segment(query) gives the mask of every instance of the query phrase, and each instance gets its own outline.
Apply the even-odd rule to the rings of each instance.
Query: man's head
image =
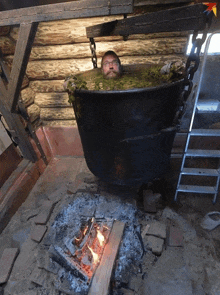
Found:
[[[119,77],[121,75],[122,71],[122,69],[119,57],[117,55],[114,51],[107,51],[102,58],[101,65],[103,75],[108,79],[115,78]]]

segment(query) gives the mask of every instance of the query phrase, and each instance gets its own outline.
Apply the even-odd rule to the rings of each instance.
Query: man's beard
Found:
[[[121,74],[117,71],[113,70],[109,70],[106,74],[105,72],[105,78],[109,79],[119,77],[120,75]]]

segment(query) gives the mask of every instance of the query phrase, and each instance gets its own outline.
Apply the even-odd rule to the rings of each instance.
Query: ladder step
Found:
[[[220,175],[220,171],[216,169],[212,169],[198,168],[183,168],[182,172],[181,173],[185,175],[190,175],[207,176],[216,176],[216,177]]]
[[[215,187],[209,186],[202,186],[186,185],[180,185],[177,190],[177,191],[182,192],[186,192],[199,193],[212,194],[216,194],[217,192]]]
[[[209,99],[207,100],[203,99],[197,102],[197,112],[200,113],[214,113],[219,112],[219,109],[220,101],[215,99]]]
[[[191,133],[189,133],[193,136],[220,136],[220,130],[218,129],[192,129]]]
[[[185,155],[187,156],[202,157],[211,157],[215,158],[216,157],[220,157],[220,150],[202,150],[192,149],[188,149]]]

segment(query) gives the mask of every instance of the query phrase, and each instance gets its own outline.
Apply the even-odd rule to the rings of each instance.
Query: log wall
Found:
[[[68,102],[68,96],[63,90],[63,83],[64,79],[67,75],[79,73],[93,68],[90,49],[88,40],[86,36],[86,27],[101,23],[123,18],[123,15],[115,16],[55,21],[40,23],[37,32],[26,72],[26,76],[24,80],[21,93],[21,97],[24,102],[32,122],[36,127],[40,124],[54,126],[62,126],[75,125],[75,116],[72,107]],[[124,41],[122,36],[95,38],[96,43],[98,62],[98,66],[100,66],[101,58],[105,51],[110,50],[114,50],[120,57],[122,64],[144,63],[146,62],[159,63],[163,63],[174,60],[185,59],[185,53],[188,35],[188,32],[184,32],[166,33],[143,35],[135,35],[129,36],[128,40]],[[0,47],[3,53],[6,62],[11,65],[19,29],[18,27],[0,27]]]

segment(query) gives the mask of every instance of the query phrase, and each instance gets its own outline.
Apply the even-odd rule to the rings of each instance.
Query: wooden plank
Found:
[[[1,233],[11,219],[13,215],[18,209],[28,196],[30,192],[40,175],[39,169],[37,164],[29,163],[25,170],[20,174],[16,180],[13,185],[7,192],[0,203],[0,233]]]
[[[22,159],[20,155],[19,156],[18,151],[15,147],[14,144],[11,144],[0,156],[0,168],[1,166],[0,173],[0,188],[16,168],[21,161]]]
[[[20,29],[15,51],[9,82],[8,87],[8,92],[7,99],[10,108],[13,113],[16,109],[16,108],[19,97],[21,87],[24,76],[28,62],[30,53],[32,48],[32,46],[37,29],[38,23],[23,23],[20,25]]]
[[[133,13],[133,0],[104,0],[100,1],[94,0],[82,0],[80,1],[66,2],[58,4],[45,5],[37,6],[29,8],[23,8],[15,10],[4,11],[0,12],[0,26],[4,26],[13,25],[19,24],[23,22],[41,22],[62,19],[82,18],[108,15],[123,14]]]
[[[125,223],[116,220],[113,225],[112,230],[110,234],[108,242],[105,247],[100,263],[94,275],[88,295],[107,295],[108,293],[111,276],[116,257],[119,249],[120,244],[123,234],[125,226]]]
[[[206,26],[206,16],[204,13],[207,7],[202,4],[193,5],[155,12],[147,14],[114,21],[86,28],[87,37],[89,38],[94,37],[109,36],[120,35],[125,36],[133,34],[145,34],[163,32],[181,31],[196,30],[203,30]]]
[[[1,190],[0,201],[1,203],[2,199],[7,192],[12,186],[13,184],[16,180],[22,173],[27,167],[29,165],[30,161],[25,159],[23,159],[19,164],[17,167],[12,173],[8,179],[2,187]]]
[[[28,135],[25,130],[23,125],[18,114],[12,113],[10,111],[8,105],[5,103],[5,99],[1,92],[0,95],[0,111],[2,114],[8,126],[14,141],[18,144],[22,154],[24,158],[25,158],[33,162],[37,161],[37,156],[29,139]],[[0,91],[4,88],[0,87]]]
[[[149,5],[159,5],[174,4],[185,3],[189,3],[193,1],[190,0],[134,0],[134,7]]]

